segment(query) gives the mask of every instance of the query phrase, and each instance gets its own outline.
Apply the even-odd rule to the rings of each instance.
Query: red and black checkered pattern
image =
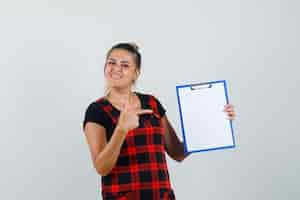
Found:
[[[171,188],[165,155],[164,142],[164,130],[161,123],[161,118],[164,113],[164,110],[161,105],[155,97],[151,95],[136,93],[140,99],[143,109],[152,109],[155,114],[141,115],[139,119],[139,127],[128,132],[125,140],[121,148],[120,154],[116,164],[112,170],[108,175],[102,177],[102,195],[105,200],[121,199],[144,200],[171,200],[175,199],[173,191]],[[114,129],[117,124],[120,111],[116,108],[105,98],[99,98],[96,102],[100,110],[101,108],[108,117],[106,127],[108,140],[110,139]]]

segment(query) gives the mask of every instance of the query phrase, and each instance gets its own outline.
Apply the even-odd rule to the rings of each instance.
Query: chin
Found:
[[[123,87],[127,84],[124,84],[122,81],[118,80],[109,80],[108,83],[109,86],[112,87]]]

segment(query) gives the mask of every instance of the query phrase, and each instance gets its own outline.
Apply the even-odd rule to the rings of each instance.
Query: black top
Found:
[[[114,130],[115,126],[111,119],[103,109],[103,106],[107,105],[108,106],[112,108],[112,114],[119,116],[120,114],[120,110],[119,110],[115,107],[106,99],[102,97],[102,98],[99,99],[89,104],[88,108],[86,109],[83,124],[83,128],[85,128],[86,123],[89,122],[93,122],[98,124],[102,126],[106,129],[107,135],[107,139],[109,140]],[[140,100],[142,109],[151,109],[150,105],[147,103],[150,97],[154,97],[155,100],[157,104],[157,108],[159,116],[162,117],[164,116],[166,111],[165,109],[158,99],[151,95],[137,92],[134,93],[138,96]],[[143,119],[143,116],[139,117]]]

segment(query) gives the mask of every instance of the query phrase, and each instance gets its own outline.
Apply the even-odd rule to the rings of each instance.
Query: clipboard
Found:
[[[232,121],[226,118],[227,116],[226,112],[223,112],[224,106],[229,103],[227,88],[225,80],[220,80],[214,81],[193,84],[181,85],[177,85],[176,88],[179,111],[184,144],[185,155],[190,153],[231,148],[235,148],[235,142]]]

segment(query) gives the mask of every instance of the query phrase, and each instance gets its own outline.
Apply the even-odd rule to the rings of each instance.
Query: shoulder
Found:
[[[103,98],[99,98],[89,103],[85,111],[83,127],[88,122],[95,122],[99,124],[104,126],[106,125],[108,121],[108,117],[106,115],[104,111],[105,110],[105,106],[107,106],[105,101]]]
[[[101,104],[101,100],[102,101],[99,97],[99,99],[92,101],[89,103],[85,111],[85,115],[89,115],[94,113],[98,113],[103,111]]]
[[[101,97],[99,98],[98,98],[94,100],[89,103],[86,110],[100,110],[100,111],[104,109],[102,108],[108,105],[104,98],[105,97]]]

